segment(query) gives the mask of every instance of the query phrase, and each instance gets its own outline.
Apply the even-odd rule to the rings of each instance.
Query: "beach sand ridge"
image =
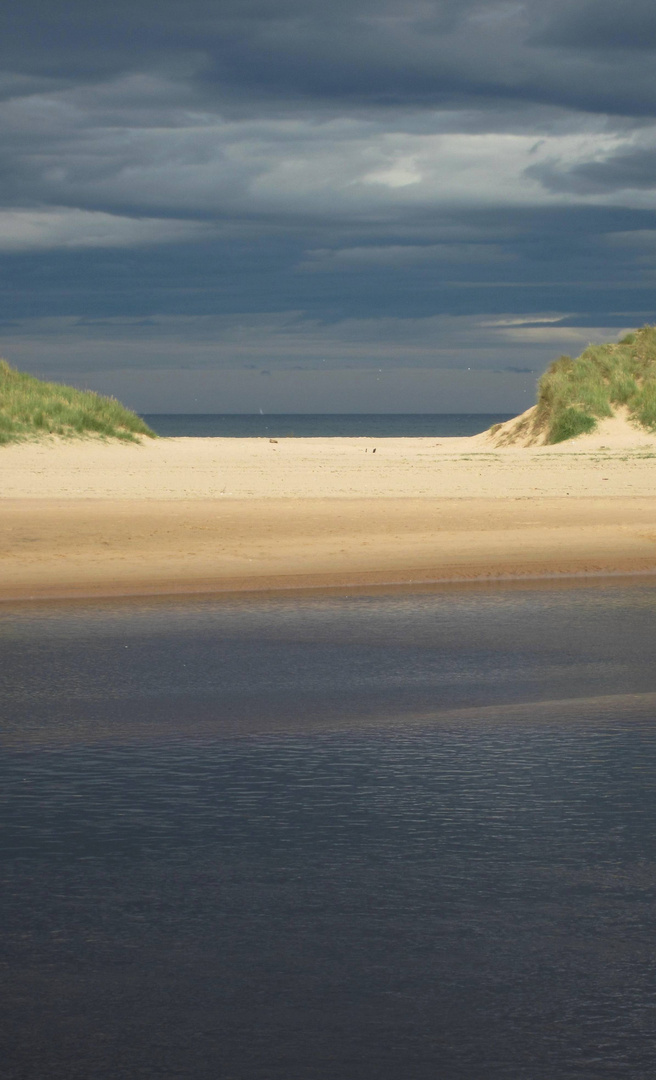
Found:
[[[468,438],[162,439],[137,445],[88,441],[25,443],[0,449],[0,599],[43,597],[354,586],[656,571],[656,437],[607,421],[597,433],[557,446],[494,448],[487,433]]]

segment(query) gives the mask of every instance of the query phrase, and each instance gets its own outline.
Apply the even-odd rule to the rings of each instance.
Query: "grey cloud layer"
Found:
[[[483,316],[521,317],[529,368],[568,340],[566,326],[621,327],[652,317],[656,256],[656,7],[644,1],[582,0],[333,0],[118,0],[109,6],[85,0],[26,0],[0,15],[0,316],[7,320],[62,318],[112,319],[250,317],[294,318],[293,343],[304,343],[309,361],[395,365],[386,317],[413,336],[417,320],[472,317],[481,350],[491,332]],[[134,363],[148,366],[148,342],[130,339]],[[242,354],[229,340],[218,352],[227,367]],[[528,321],[546,311],[554,321],[548,334],[539,318],[529,334]],[[460,363],[469,367],[473,345],[462,337]],[[255,332],[250,354],[267,355],[264,340]],[[356,321],[366,339],[357,346],[350,332]],[[500,363],[491,344],[485,366]],[[513,351],[512,368],[527,367]],[[454,345],[447,364],[460,362]],[[434,364],[447,363],[436,347]]]
[[[7,8],[0,24],[0,54],[7,69],[64,80],[97,78],[141,70],[177,71],[192,78],[201,94],[256,98],[263,92],[283,100],[355,101],[366,104],[441,104],[465,96],[510,97],[612,111],[653,112],[656,94],[648,56],[642,55],[656,46],[656,16],[650,0],[627,0],[620,8],[609,0],[525,0],[439,0],[335,0],[330,4],[308,0],[221,0],[144,0],[92,6],[85,0],[29,0]],[[626,63],[625,49],[637,53]]]

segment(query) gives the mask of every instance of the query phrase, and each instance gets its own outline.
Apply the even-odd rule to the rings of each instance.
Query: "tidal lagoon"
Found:
[[[256,1080],[558,1080],[652,1076],[656,1056],[654,966],[656,866],[656,670],[654,666],[656,581],[639,578],[579,584],[449,587],[404,592],[136,600],[4,605],[1,612],[1,867],[3,1080],[112,1080],[138,1077]]]

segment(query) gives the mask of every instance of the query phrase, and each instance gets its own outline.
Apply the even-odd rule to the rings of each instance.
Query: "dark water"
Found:
[[[185,1077],[212,1080],[536,1080],[652,1077],[656,1063],[656,699],[654,582],[636,580],[631,585],[453,590],[375,597],[127,602],[3,608],[0,629],[2,720],[0,743],[2,987],[0,1076],[5,1080]]]
[[[514,414],[292,414],[285,415],[188,414],[148,414],[143,417],[154,431],[161,436],[214,437],[399,437],[448,437],[469,436],[484,431],[494,424],[506,421]]]

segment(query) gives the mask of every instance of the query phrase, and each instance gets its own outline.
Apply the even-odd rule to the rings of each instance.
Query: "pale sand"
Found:
[[[603,424],[599,432],[560,446],[495,449],[486,434],[467,439],[168,439],[137,446],[91,442],[24,444],[0,449],[0,598],[50,597],[420,583],[498,578],[656,571],[656,440],[616,421]]]

